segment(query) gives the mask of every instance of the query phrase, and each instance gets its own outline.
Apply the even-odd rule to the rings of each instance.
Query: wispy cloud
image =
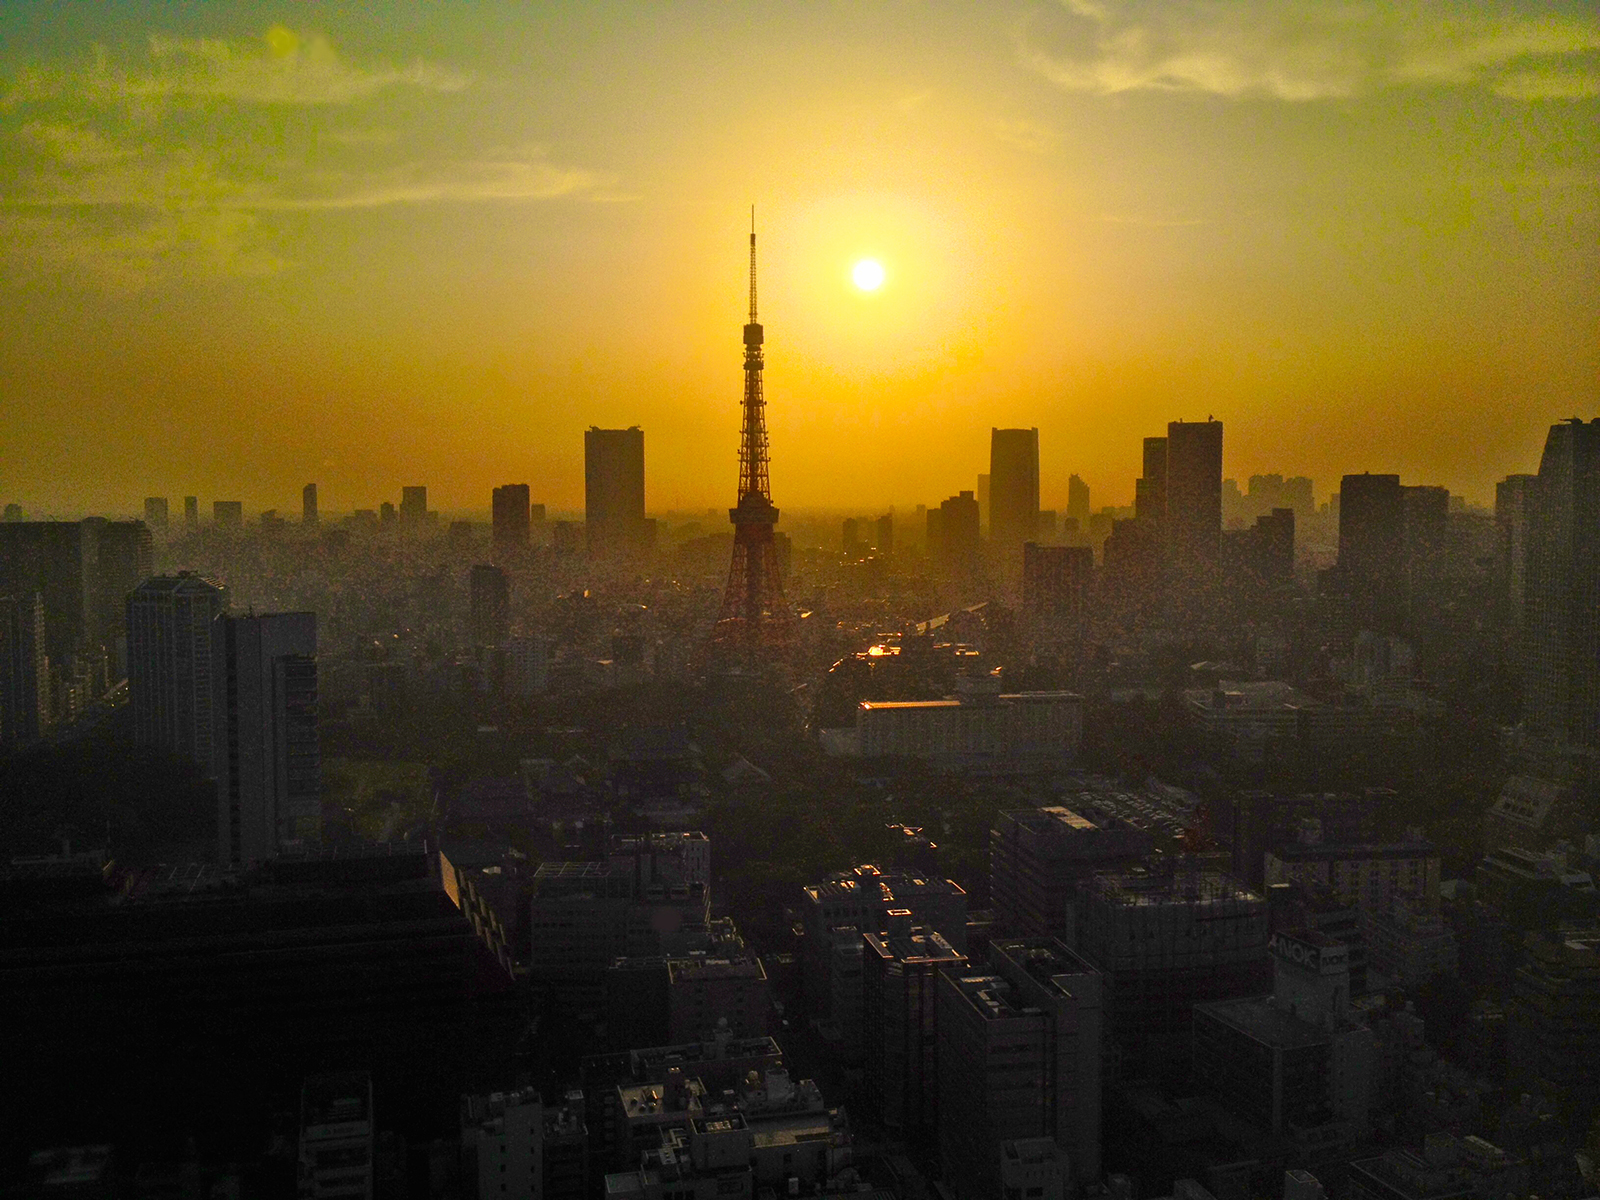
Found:
[[[268,248],[257,217],[247,212],[189,209],[171,212],[116,212],[92,221],[54,212],[0,210],[0,235],[9,267],[21,276],[57,278],[63,274],[78,275],[116,291],[136,291],[165,280],[180,278],[186,281],[269,276],[289,265]]]
[[[118,105],[167,100],[221,100],[252,104],[299,105],[337,105],[364,100],[387,88],[408,87],[433,92],[458,92],[469,86],[472,78],[420,60],[404,66],[357,66],[342,59],[323,36],[302,37],[282,26],[273,26],[259,42],[247,43],[208,39],[183,39],[154,34],[148,40],[148,59],[131,65],[114,62],[105,47],[97,47],[92,62],[80,69],[29,67],[20,70],[0,98],[3,107],[61,98],[91,105]]]
[[[145,59],[116,65],[102,49],[84,69],[26,68],[0,83],[0,218],[5,236],[0,255],[27,268],[85,272],[115,287],[137,287],[160,279],[269,274],[291,264],[267,249],[272,241],[271,214],[451,203],[510,203],[576,198],[599,201],[620,199],[609,174],[557,161],[539,145],[442,151],[422,147],[361,105],[389,88],[410,88],[447,97],[469,87],[470,77],[435,65],[379,66],[349,63],[322,37],[302,38],[277,25],[256,43],[151,37]],[[355,118],[305,115],[289,125],[294,137],[261,142],[225,132],[260,127],[209,120],[210,110],[223,103],[238,106],[347,106]],[[209,114],[203,123],[190,119],[197,108]]]
[[[1103,94],[1156,90],[1302,101],[1347,97],[1400,85],[1477,85],[1520,100],[1584,98],[1600,92],[1600,74],[1593,57],[1600,44],[1600,12],[1591,6],[1535,13],[1506,8],[1353,0],[1065,0],[1055,19],[1033,23],[1025,30],[1020,51],[1026,64],[1064,89]]]

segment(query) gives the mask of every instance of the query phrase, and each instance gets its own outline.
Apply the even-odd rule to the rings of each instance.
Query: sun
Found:
[[[863,259],[855,264],[850,275],[857,289],[868,292],[877,291],[886,281],[886,273],[882,264],[873,259]]]

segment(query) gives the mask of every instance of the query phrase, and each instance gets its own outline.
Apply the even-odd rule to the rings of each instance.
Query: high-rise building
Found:
[[[24,596],[37,592],[43,598],[46,634],[45,652],[54,666],[66,666],[79,656],[115,651],[123,628],[123,604],[126,594],[151,572],[152,542],[149,530],[142,521],[112,522],[96,517],[79,522],[16,522],[0,524],[0,594]]]
[[[530,544],[531,518],[530,490],[528,484],[507,484],[492,489],[492,519],[491,542],[492,551],[497,558],[515,556],[526,551]]]
[[[38,592],[10,596],[0,595],[0,746],[15,747],[31,744],[39,739],[50,723],[48,661],[45,652],[45,620],[43,598]]]
[[[1520,633],[1524,621],[1528,543],[1534,496],[1538,475],[1509,475],[1497,485],[1495,515],[1498,538],[1495,581],[1498,612],[1504,629],[1511,633]]]
[[[1398,624],[1405,543],[1405,507],[1398,475],[1344,475],[1340,489],[1338,573],[1343,587],[1352,598],[1360,598],[1361,620],[1378,632],[1394,632]]]
[[[1091,496],[1089,486],[1077,474],[1069,475],[1067,514],[1069,518],[1076,521],[1079,533],[1086,533],[1089,525]]]
[[[988,530],[992,511],[991,507],[992,475],[987,473],[977,475],[975,494],[979,508],[980,518],[980,536]]]
[[[114,681],[127,677],[126,624],[126,597],[153,571],[153,543],[149,528],[141,521],[107,521],[91,517],[83,523],[90,531],[95,550],[92,622],[89,633],[91,648],[104,648]]]
[[[419,529],[426,523],[428,516],[427,486],[402,486],[402,497],[398,513],[400,523],[403,528],[414,530]]]
[[[937,1004],[939,974],[965,967],[968,960],[934,929],[913,925],[910,909],[889,909],[882,930],[863,934],[862,1016],[866,1087],[876,1103],[883,1125],[912,1137],[932,1135],[937,1130],[938,1056]]]
[[[875,525],[876,533],[876,549],[879,557],[887,558],[892,556],[894,545],[894,518],[892,512],[878,518]]]
[[[126,603],[130,698],[133,710],[135,739],[141,744],[164,747],[192,759],[210,777],[214,777],[213,709],[215,695],[213,623],[228,607],[224,589],[188,572],[147,579],[128,595]]]
[[[1420,485],[1401,487],[1404,596],[1408,618],[1412,618],[1431,602],[1439,599],[1446,571],[1448,547],[1447,536],[1450,494],[1445,487]]]
[[[1551,427],[1541,460],[1530,523],[1527,560],[1523,684],[1523,716],[1529,731],[1553,748],[1593,751],[1600,746],[1600,418],[1586,423],[1574,419]]]
[[[991,453],[989,515],[989,534],[991,542],[1008,558],[1019,556],[1022,544],[1036,537],[1040,502],[1038,429],[995,429],[991,430]]]
[[[95,550],[83,524],[76,522],[8,522],[0,525],[0,593],[17,597],[42,596],[45,621],[45,653],[54,665],[66,665],[78,654],[86,652],[93,611]]]
[[[1188,1061],[1194,1004],[1257,995],[1266,991],[1271,975],[1268,953],[1269,922],[1266,901],[1222,873],[1185,864],[1164,870],[1097,874],[1085,883],[1078,897],[1077,950],[1105,974],[1109,1032],[1118,1047],[1123,1078],[1181,1079]]]
[[[199,526],[199,515],[198,498],[194,496],[188,496],[184,497],[185,528],[191,533],[197,530]]]
[[[1171,563],[1179,579],[1201,584],[1218,563],[1221,528],[1223,436],[1223,423],[1214,419],[1203,422],[1170,421],[1167,434],[1165,499],[1166,533]]]
[[[1166,437],[1145,437],[1142,443],[1142,476],[1136,483],[1135,517],[1158,526],[1165,522],[1167,505],[1167,470],[1168,442]]]
[[[861,536],[861,521],[856,518],[846,518],[842,523],[842,547],[844,556],[848,560],[853,560],[864,556],[868,547]]]
[[[585,432],[585,522],[588,551],[593,557],[614,558],[637,553],[646,547],[644,436],[641,428],[635,426],[624,429],[601,429],[593,426]]]
[[[164,497],[147,497],[144,501],[144,519],[147,526],[154,530],[165,531],[168,526],[169,520],[168,500]]]
[[[315,527],[319,524],[318,491],[316,483],[307,483],[302,490],[302,525],[309,527]]]
[[[1023,545],[1022,574],[1022,614],[1025,627],[1032,638],[1058,642],[1076,642],[1083,633],[1089,612],[1089,594],[1093,578],[1093,550],[1086,546],[1043,546],[1029,540]]]
[[[219,860],[225,865],[243,866],[273,858],[286,846],[320,842],[320,753],[317,725],[317,649],[315,613],[220,616],[213,624],[212,668],[217,689],[213,704],[218,806]]]
[[[508,579],[505,572],[497,566],[479,563],[470,569],[470,624],[474,644],[480,646],[502,646],[508,641],[510,612]]]
[[[953,573],[966,576],[977,572],[981,542],[980,527],[980,507],[972,491],[962,491],[957,496],[944,500],[939,508],[938,533],[940,554],[944,568]],[[930,530],[932,526],[932,515],[930,511]]]
[[[218,528],[237,529],[242,528],[242,501],[213,501],[213,522]]]
[[[1079,1181],[1098,1180],[1100,1131],[1101,975],[1058,940],[999,942],[991,948],[991,970],[969,968],[938,976],[938,1140],[946,1178],[955,1194],[973,1200],[1001,1200],[1001,1166],[1005,1145],[1046,1137],[1073,1158],[1071,1170]]]

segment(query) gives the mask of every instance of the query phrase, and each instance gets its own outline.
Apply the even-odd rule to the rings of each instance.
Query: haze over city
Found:
[[[1081,474],[1101,503],[1130,504],[1140,431],[1177,417],[1227,421],[1226,474],[1304,473],[1323,499],[1345,471],[1398,471],[1486,503],[1500,475],[1535,469],[1547,424],[1591,406],[1600,360],[1599,16],[1588,4],[1242,4],[1225,7],[1076,1],[1059,5],[637,6],[7,5],[0,13],[0,297],[9,313],[0,341],[6,493],[39,512],[134,511],[143,494],[237,495],[253,508],[289,508],[305,479],[319,479],[325,509],[348,512],[421,481],[441,511],[482,510],[491,484],[527,477],[552,510],[582,508],[581,429],[640,424],[651,439],[646,504],[653,511],[723,505],[736,475],[744,235],[752,202],[761,235],[774,498],[788,508],[932,503],[985,469],[990,426],[1039,427],[1042,503],[1065,509],[1067,474]],[[862,258],[883,264],[884,285],[866,293],[850,277]]]
[[[995,3],[9,3],[0,4],[0,1063],[0,1197],[392,1200],[1597,1200],[1600,1186],[1600,8],[1588,1],[1000,0]]]

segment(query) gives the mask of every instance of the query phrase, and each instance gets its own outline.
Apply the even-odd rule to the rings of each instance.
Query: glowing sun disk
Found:
[[[886,278],[885,268],[877,261],[872,259],[865,259],[856,263],[852,269],[851,276],[856,287],[863,291],[874,291],[882,286]]]

